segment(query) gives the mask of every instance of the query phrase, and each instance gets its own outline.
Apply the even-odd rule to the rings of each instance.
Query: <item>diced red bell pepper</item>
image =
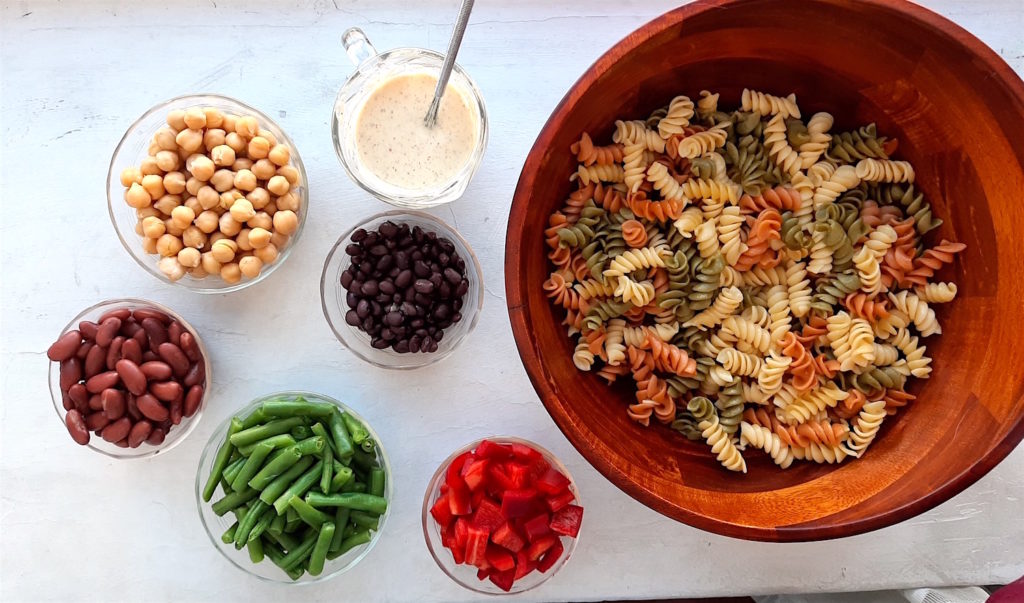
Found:
[[[502,499],[502,512],[506,518],[512,518],[526,516],[533,510],[537,494],[535,490],[528,488],[526,489],[514,489],[506,491]]]
[[[476,509],[487,496],[488,496],[485,490],[480,489],[472,492],[471,497],[471,505],[473,509]]]
[[[489,568],[487,569],[478,569],[477,576],[478,580],[482,581],[487,579],[493,569]]]
[[[453,559],[456,564],[462,564],[465,562],[465,558],[464,547],[457,544],[450,548],[451,554],[452,552]]]
[[[553,468],[549,468],[544,474],[539,477],[533,485],[539,491],[547,495],[555,495],[567,489],[571,482],[561,473]]]
[[[518,552],[516,558],[515,581],[531,573],[536,567],[536,562],[529,559],[526,549]]]
[[[573,502],[575,500],[575,496],[571,491],[567,490],[554,496],[550,496],[544,500],[549,510],[554,513],[562,509]]]
[[[498,463],[496,462],[491,464],[488,470],[488,476],[493,487],[500,492],[505,492],[503,491],[515,488],[508,474],[506,463]]]
[[[487,567],[486,551],[489,538],[489,533],[485,530],[471,525],[468,529],[466,545],[466,563],[472,565],[482,568]]]
[[[467,518],[461,517],[455,521],[453,533],[454,535],[456,545],[464,548],[468,537],[468,530],[470,523]]]
[[[528,541],[532,542],[547,534],[551,531],[549,527],[550,515],[546,513],[535,516],[523,523],[523,530]]]
[[[510,446],[493,442],[489,440],[483,440],[477,447],[475,451],[475,455],[480,458],[497,459],[502,459],[512,455],[513,450]]]
[[[550,534],[532,542],[526,550],[528,558],[532,561],[537,561],[550,549],[559,541],[559,537],[555,534]],[[467,558],[468,556],[468,548],[467,550]]]
[[[525,542],[523,538],[510,523],[505,523],[492,533],[492,541],[496,544],[514,553],[519,552],[525,546]]]
[[[509,462],[506,467],[506,471],[509,477],[509,481],[513,489],[519,489],[525,487],[530,479],[530,467],[521,463]]]
[[[525,444],[514,443],[510,445],[512,455],[518,459],[527,462],[528,464],[543,458],[540,452]]]
[[[489,498],[484,498],[477,507],[472,520],[473,524],[486,530],[489,534],[495,531],[505,523],[505,519],[498,504]]]
[[[506,592],[510,591],[516,578],[514,569],[501,572],[492,572],[489,576],[489,580],[499,588]]]
[[[559,539],[544,555],[538,563],[537,568],[542,574],[553,566],[557,562],[564,552],[564,547]]]
[[[430,508],[430,513],[438,524],[443,528],[451,523],[453,516],[450,509],[450,505],[447,493],[438,498],[434,505]]]
[[[465,452],[454,459],[446,471],[446,484],[451,488],[455,482],[463,482],[460,478],[462,469],[466,462],[468,460],[473,457],[472,452]]]
[[[471,499],[471,495],[467,486],[460,479],[451,485],[450,489],[447,495],[451,514],[457,516],[468,515],[472,512]]]
[[[550,523],[550,527],[554,532],[575,538],[579,531],[584,509],[578,505],[570,504],[557,512],[553,515]]]
[[[486,558],[491,568],[498,571],[506,571],[515,568],[515,559],[513,554],[497,546],[492,545],[487,548]]]
[[[443,495],[447,493],[449,489],[447,483],[443,482],[442,482],[439,489],[441,494]]]
[[[467,462],[464,466],[461,472],[461,476],[470,490],[477,490],[483,485],[487,474],[486,470],[489,464],[488,459],[477,459]]]
[[[454,529],[454,524],[450,524],[442,527],[440,532],[441,542],[445,548],[450,548],[456,544]]]

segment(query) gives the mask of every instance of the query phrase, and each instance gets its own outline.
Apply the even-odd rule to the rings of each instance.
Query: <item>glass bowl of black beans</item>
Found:
[[[344,346],[367,362],[384,368],[411,369],[432,364],[449,355],[476,326],[483,301],[483,283],[480,265],[468,243],[452,228],[436,217],[422,212],[397,210],[377,214],[359,223],[340,237],[327,256],[320,283],[323,312],[335,335]]]

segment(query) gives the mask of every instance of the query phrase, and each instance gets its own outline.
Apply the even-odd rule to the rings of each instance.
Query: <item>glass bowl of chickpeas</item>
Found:
[[[308,201],[305,169],[293,142],[275,122],[258,110],[232,98],[210,94],[181,96],[154,106],[133,123],[115,149],[107,176],[108,213],[121,242],[138,264],[158,279],[202,293],[224,293],[247,287],[267,277],[286,260],[302,232]]]

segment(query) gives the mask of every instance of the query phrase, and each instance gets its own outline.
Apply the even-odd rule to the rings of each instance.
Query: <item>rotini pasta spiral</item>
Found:
[[[711,402],[706,397],[695,397],[687,404],[687,409],[698,422],[698,427],[701,431],[703,437],[720,463],[729,470],[746,473],[746,464],[744,459],[720,424],[719,418]]]
[[[831,114],[823,112],[813,114],[807,124],[808,141],[799,146],[799,154],[801,162],[801,168],[806,170],[813,166],[828,148],[832,137],[828,132],[832,127],[834,119]]]
[[[814,209],[817,210],[827,206],[834,202],[840,194],[859,185],[860,180],[854,167],[847,165],[838,167],[828,180],[823,182],[816,188],[812,199]]]
[[[680,140],[677,151],[680,157],[692,159],[710,152],[723,146],[727,138],[727,132],[721,124],[704,131],[695,133]]]
[[[884,401],[879,400],[865,403],[859,414],[846,447],[851,455],[861,457],[876,436],[881,424],[886,416]]]
[[[662,139],[667,139],[673,135],[677,135],[682,134],[684,127],[690,124],[690,120],[694,114],[694,104],[688,97],[680,95],[674,98],[670,103],[666,114],[658,123],[658,132]]]
[[[610,263],[609,267],[603,273],[606,278],[618,277],[638,270],[656,267],[665,267],[664,258],[670,253],[667,248],[646,247],[646,248],[627,250],[616,256]]]
[[[615,164],[609,165],[598,165],[586,166],[580,165],[576,173],[574,173],[572,179],[578,179],[582,184],[586,185],[591,183],[602,182],[608,183],[623,182],[625,175],[624,169],[620,166]]]
[[[725,348],[718,353],[716,360],[723,365],[723,367],[733,375],[756,377],[761,371],[763,362],[761,358],[752,354],[745,353],[733,348]]]
[[[592,140],[588,133],[584,132],[578,142],[572,144],[570,149],[572,153],[576,155],[578,161],[588,166],[596,164],[605,165],[609,165],[623,161],[623,150],[622,145],[616,144],[600,147],[594,145]]]
[[[792,452],[771,429],[758,425],[754,425],[745,421],[740,424],[740,443],[746,445],[750,445],[767,453],[772,459],[775,464],[784,469],[790,467],[794,459]]]
[[[926,302],[913,293],[906,291],[901,291],[897,293],[889,293],[889,298],[894,308],[907,316],[913,323],[923,337],[941,333],[941,329],[934,312]]]
[[[755,113],[761,116],[777,115],[783,119],[789,117],[800,118],[801,114],[796,102],[796,94],[791,94],[786,97],[779,97],[744,88],[741,98],[741,110]]]
[[[656,133],[658,132],[648,129],[644,121],[625,121],[619,120],[615,122],[615,131],[612,137],[614,143],[625,144],[642,142],[648,150],[658,153],[663,153],[665,150],[665,141]]]
[[[694,179],[687,181],[680,186],[683,196],[688,199],[710,199],[713,201],[727,201],[734,205],[738,203],[739,197],[739,189],[735,184],[699,179]]]
[[[894,161],[890,160],[865,158],[858,162],[855,169],[857,177],[868,182],[913,183],[915,175],[914,169],[910,163],[905,161]]]
[[[733,286],[721,290],[712,305],[684,323],[683,326],[696,326],[703,329],[714,327],[727,317],[735,313],[742,301],[742,294],[738,287]]]
[[[717,221],[718,238],[721,244],[721,251],[727,264],[736,265],[740,257],[747,249],[747,245],[741,239],[741,229],[746,220],[741,215],[739,206],[730,206],[725,208]]]
[[[947,303],[953,301],[957,293],[957,284],[950,282],[945,283],[939,282],[937,283],[927,283],[923,286],[915,287],[915,293],[919,298],[928,303]]]

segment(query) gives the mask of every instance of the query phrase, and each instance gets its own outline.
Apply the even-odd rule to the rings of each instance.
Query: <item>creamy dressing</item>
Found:
[[[401,188],[415,190],[434,188],[453,179],[472,157],[479,131],[479,116],[463,94],[449,84],[440,105],[436,125],[429,129],[422,122],[433,98],[438,77],[428,74],[408,74],[388,79],[372,92],[364,104],[357,119],[355,140],[359,158],[365,167],[383,181]]]

